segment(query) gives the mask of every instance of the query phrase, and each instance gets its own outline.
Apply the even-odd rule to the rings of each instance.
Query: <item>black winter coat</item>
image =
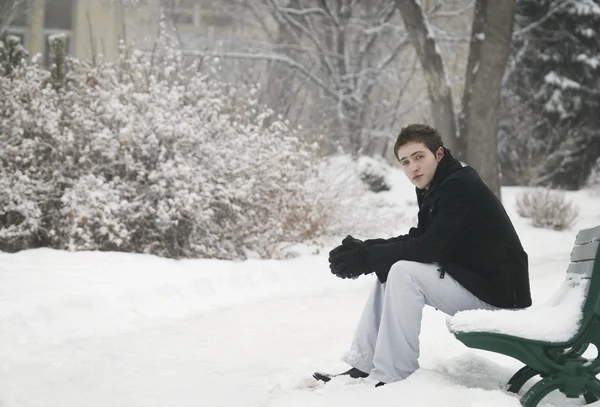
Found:
[[[411,228],[409,234],[385,240],[379,239],[369,241],[369,264],[382,283],[386,281],[391,266],[398,261],[405,260],[426,263],[438,263],[442,271],[447,273],[478,298],[492,305],[503,308],[523,308],[531,305],[530,287],[528,273],[528,259],[510,219],[501,203],[493,193],[483,182],[473,168],[463,166],[445,149],[445,155],[438,165],[432,182],[427,190],[416,189],[419,208],[417,228]]]

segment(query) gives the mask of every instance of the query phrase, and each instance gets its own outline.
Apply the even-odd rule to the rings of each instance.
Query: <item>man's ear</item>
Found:
[[[443,147],[439,147],[437,151],[436,152],[436,159],[438,162],[444,157],[445,153],[445,151]]]

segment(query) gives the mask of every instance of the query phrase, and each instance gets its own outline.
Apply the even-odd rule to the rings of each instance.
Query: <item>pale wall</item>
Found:
[[[124,14],[121,6],[105,0],[79,0],[76,5],[74,16],[74,43],[73,52],[74,56],[80,59],[89,60],[98,54],[102,54],[108,59],[114,59],[117,54],[119,40],[123,38],[124,22]]]

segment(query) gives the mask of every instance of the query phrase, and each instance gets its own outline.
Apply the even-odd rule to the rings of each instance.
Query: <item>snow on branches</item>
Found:
[[[0,135],[0,249],[10,251],[39,246],[76,250],[113,250],[142,252],[177,258],[191,257],[244,258],[249,252],[272,258],[280,241],[293,242],[316,236],[322,232],[320,211],[317,199],[306,187],[316,176],[314,168],[315,148],[307,143],[281,118],[256,103],[252,89],[234,89],[211,75],[208,61],[186,62],[179,53],[164,44],[151,55],[122,48],[117,61],[90,66],[78,60],[69,60],[69,79],[60,87],[52,86],[50,73],[34,64],[22,63],[0,77]]]

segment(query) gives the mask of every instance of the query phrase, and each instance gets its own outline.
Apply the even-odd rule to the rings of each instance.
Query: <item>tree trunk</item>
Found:
[[[441,134],[446,146],[460,158],[461,153],[458,149],[456,124],[450,85],[447,81],[446,73],[441,55],[436,45],[435,40],[420,6],[416,0],[396,0],[397,6],[401,13],[404,24],[421,63],[427,84],[431,105],[431,111],[434,125]]]
[[[510,48],[516,2],[516,0],[477,0],[472,28],[471,38],[460,122],[460,137],[466,144],[466,162],[477,170],[488,187],[500,198],[500,188],[501,184],[497,137],[502,81]]]
[[[269,68],[270,75],[267,84],[267,88],[265,93],[268,97],[267,104],[278,113],[286,116],[294,97],[293,92],[294,79],[296,72],[280,62],[271,62]],[[275,45],[279,48],[278,52],[293,59],[297,58],[296,52],[291,47],[299,45],[302,34],[288,22],[279,20],[277,36],[275,40]],[[288,5],[288,9],[300,10],[300,4],[299,0],[291,0]],[[292,16],[289,17],[299,22],[302,17]]]

